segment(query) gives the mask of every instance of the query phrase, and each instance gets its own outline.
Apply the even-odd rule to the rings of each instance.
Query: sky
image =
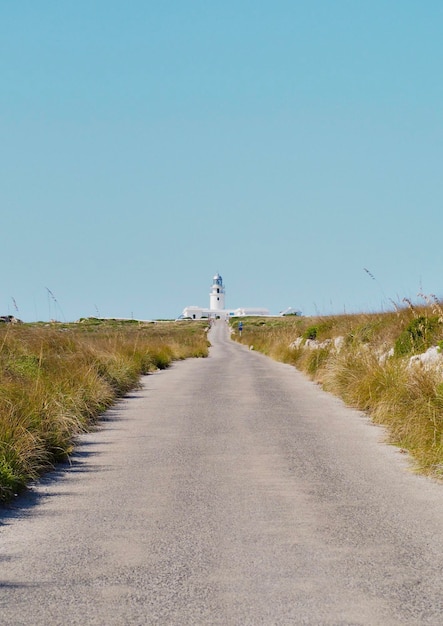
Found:
[[[443,216],[443,3],[439,0],[80,0],[0,1],[0,168],[1,246],[0,315],[13,314],[25,321],[56,319],[70,321],[89,316],[147,319],[176,318],[186,305],[208,306],[213,274],[223,275],[227,307],[267,307],[273,314],[292,306],[308,316],[391,310],[406,298],[420,302],[419,293],[443,296],[442,250]]]

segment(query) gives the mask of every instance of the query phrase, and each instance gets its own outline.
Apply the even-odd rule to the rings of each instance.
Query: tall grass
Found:
[[[440,362],[430,365],[419,362],[411,364],[411,357],[423,353],[432,346],[443,347],[443,318],[441,305],[434,297],[424,306],[416,306],[409,302],[406,308],[396,307],[395,312],[308,318],[244,319],[241,339],[236,331],[233,320],[233,338],[255,348],[278,360],[292,364],[319,383],[327,390],[341,397],[348,405],[367,412],[375,422],[387,427],[391,442],[410,452],[420,472],[443,478],[443,353]]]
[[[173,360],[196,356],[206,356],[208,346],[204,323],[168,323],[145,324],[123,323],[101,323],[97,320],[85,320],[82,324],[62,325],[7,325],[0,328],[0,501],[6,501],[21,490],[31,480],[60,460],[67,458],[78,434],[91,428],[101,413],[119,397],[138,386],[141,375],[168,367]]]

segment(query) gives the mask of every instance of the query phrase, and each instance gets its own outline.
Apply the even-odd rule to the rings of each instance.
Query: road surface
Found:
[[[239,625],[443,625],[443,486],[411,473],[406,456],[382,442],[384,432],[306,379],[292,367],[271,360],[229,340],[226,325],[219,321],[210,333],[213,346],[209,359],[192,359],[145,378],[144,387],[110,410],[98,431],[83,437],[70,466],[61,466],[0,516],[0,625]]]

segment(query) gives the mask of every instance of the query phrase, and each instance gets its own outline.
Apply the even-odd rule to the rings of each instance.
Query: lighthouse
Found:
[[[218,272],[213,278],[209,296],[210,296],[209,309],[194,305],[185,307],[182,314],[176,319],[192,319],[196,320],[216,318],[227,319],[234,316],[269,316],[269,309],[261,308],[247,308],[225,309],[225,288],[223,284],[223,278]]]
[[[210,304],[209,309],[214,312],[221,311],[225,310],[225,289],[223,283],[222,277],[217,273],[213,278],[210,294]]]

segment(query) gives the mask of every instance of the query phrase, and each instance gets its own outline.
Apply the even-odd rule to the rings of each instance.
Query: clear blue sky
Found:
[[[0,314],[15,314],[27,321],[55,317],[71,321],[89,315],[148,318],[176,317],[186,305],[208,306],[212,275],[219,271],[225,280],[227,307],[264,306],[276,313],[289,306],[299,307],[305,314],[375,311],[423,291],[443,297],[443,2],[439,0],[222,0],[75,0],[0,2],[0,123],[1,263]]]

